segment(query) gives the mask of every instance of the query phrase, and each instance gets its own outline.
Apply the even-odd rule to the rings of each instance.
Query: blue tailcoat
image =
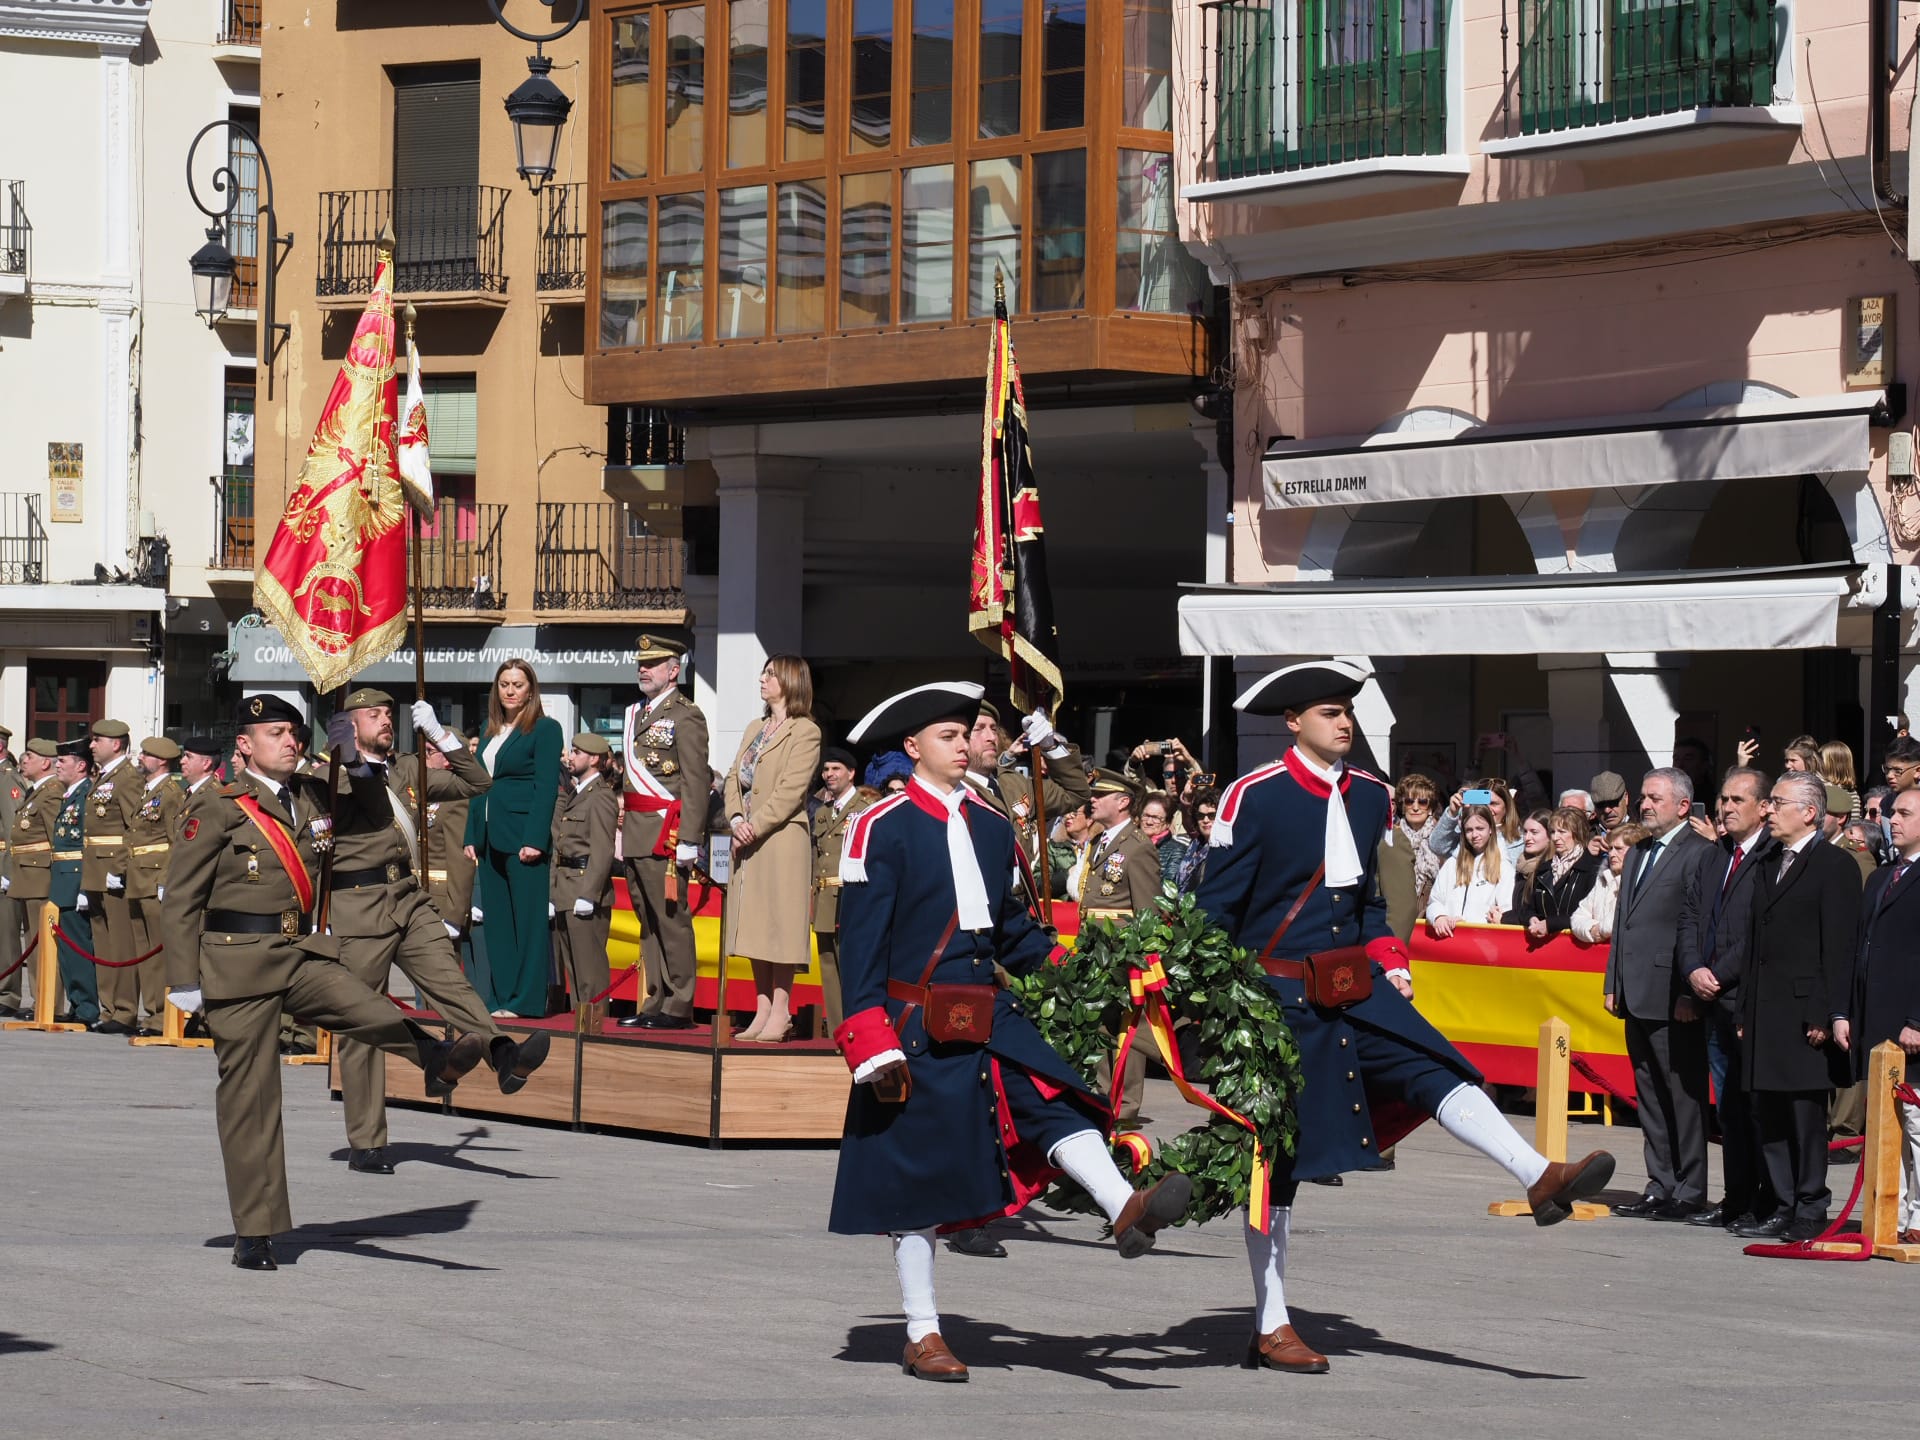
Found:
[[[1269,976],[1299,1047],[1304,1086],[1298,1099],[1299,1143],[1289,1174],[1277,1163],[1276,1180],[1311,1180],[1354,1169],[1378,1168],[1380,1147],[1365,1069],[1358,1060],[1357,1023],[1413,1052],[1402,1069],[1418,1069],[1420,1056],[1428,1057],[1459,1079],[1478,1083],[1478,1072],[1389,982],[1376,962],[1371,997],[1343,1010],[1329,1011],[1306,1005],[1303,981]],[[1195,901],[1247,951],[1259,956],[1325,857],[1326,799],[1309,792],[1281,762],[1244,776],[1222,796],[1220,816],[1230,822],[1231,843],[1213,847]],[[1297,915],[1273,954],[1287,960],[1366,943],[1390,934],[1376,871],[1377,842],[1387,829],[1391,795],[1382,782],[1361,772],[1352,772],[1344,803],[1363,873],[1358,884],[1336,889],[1321,883]]]
[[[880,1102],[865,1083],[852,1087],[829,1224],[836,1233],[870,1234],[958,1224],[1001,1214],[1025,1199],[1013,1183],[1034,1157],[1012,1156],[1001,1123],[992,1060],[1020,1068],[1081,1102],[1089,1129],[1104,1125],[1101,1102],[1086,1081],[1049,1046],[1004,989],[996,994],[993,1031],[987,1046],[930,1044],[917,1007],[898,1035],[914,1086],[905,1106]],[[957,903],[945,823],[905,798],[875,806],[866,834],[864,882],[844,884],[839,906],[839,958],[844,1010],[850,1020],[878,1006],[892,1022],[906,1007],[886,994],[889,979],[916,986]],[[994,923],[990,931],[955,930],[932,977],[932,983],[992,984],[995,961],[1014,974],[1047,962],[1054,945],[1014,893],[1015,845],[1013,826],[989,805],[970,801],[964,809]]]

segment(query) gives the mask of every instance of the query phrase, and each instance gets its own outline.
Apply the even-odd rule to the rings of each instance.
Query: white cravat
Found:
[[[947,812],[946,836],[955,889],[959,928],[968,931],[986,930],[992,927],[992,917],[978,859],[972,846],[969,828],[960,811],[968,799],[965,785],[956,785],[952,791],[943,795],[922,784],[922,789],[940,803]]]
[[[1324,828],[1325,882],[1331,889],[1357,884],[1364,874],[1351,830],[1339,784],[1343,766],[1338,760],[1330,769],[1322,769],[1296,747],[1293,753],[1302,766],[1331,787]]]

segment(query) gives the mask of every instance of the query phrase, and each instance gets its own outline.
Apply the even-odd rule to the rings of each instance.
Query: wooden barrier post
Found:
[[[317,1028],[315,1050],[312,1055],[291,1055],[283,1057],[283,1063],[290,1066],[323,1065],[330,1065],[333,1053],[333,1041],[332,1032],[323,1028]]]
[[[1542,1023],[1540,1028],[1536,1082],[1536,1127],[1535,1148],[1551,1162],[1564,1162],[1567,1156],[1571,1046],[1570,1025],[1556,1016]],[[1531,1206],[1526,1200],[1492,1202],[1488,1215],[1504,1217],[1531,1216]],[[1574,1202],[1570,1218],[1581,1221],[1600,1219],[1610,1213],[1607,1206],[1590,1202]]]
[[[1863,1185],[1862,1234],[1872,1243],[1874,1256],[1909,1263],[1920,1262],[1920,1246],[1900,1244],[1898,1207],[1903,1144],[1900,1104],[1893,1091],[1906,1080],[1906,1058],[1901,1046],[1888,1040],[1872,1049],[1866,1076],[1867,1116],[1861,1165],[1866,1168]]]
[[[30,1030],[50,1033],[66,1031],[85,1031],[86,1025],[75,1022],[59,1022],[55,1018],[61,988],[55,932],[58,908],[49,901],[42,902],[35,962],[35,1017],[31,1020],[8,1021],[0,1027],[9,1030]]]
[[[178,1048],[211,1048],[214,1042],[209,1037],[188,1037],[185,1033],[186,1015],[169,1001],[162,1006],[164,1011],[162,1033],[158,1036],[135,1036],[128,1038],[131,1046],[168,1046]],[[166,993],[170,996],[175,987],[168,986]]]

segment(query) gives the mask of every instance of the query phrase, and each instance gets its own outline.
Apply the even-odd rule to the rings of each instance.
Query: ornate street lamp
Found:
[[[190,257],[196,311],[211,330],[227,320],[238,265],[226,242],[226,222],[235,219],[244,189],[231,163],[217,167],[210,178],[214,192],[227,198],[215,208],[203,201],[195,183],[194,157],[201,142],[211,131],[225,130],[246,140],[260,173],[258,217],[263,224],[264,251],[257,242],[255,248],[261,276],[258,322],[264,326],[268,398],[273,399],[274,360],[290,334],[290,323],[275,322],[277,270],[286,252],[292,248],[293,235],[278,233],[270,168],[253,130],[231,119],[217,119],[201,128],[190,145],[186,164],[190,198],[213,223],[206,232],[207,242]]]
[[[549,34],[536,34],[520,29],[506,19],[502,9],[505,0],[487,0],[496,20],[510,33],[537,46],[535,54],[528,58],[529,78],[516,88],[503,103],[514,130],[518,172],[536,195],[553,174],[561,134],[571,110],[572,100],[549,79],[553,62],[544,55],[543,44],[556,42],[572,31],[584,16],[586,0],[573,0],[573,16]],[[566,0],[542,0],[551,13]]]

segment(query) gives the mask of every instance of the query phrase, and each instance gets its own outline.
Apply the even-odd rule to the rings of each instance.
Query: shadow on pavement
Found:
[[[0,1355],[43,1352],[58,1348],[54,1343],[29,1339],[12,1332],[0,1332]]]
[[[275,1256],[282,1268],[297,1264],[300,1256],[310,1250],[325,1250],[377,1259],[424,1265],[449,1271],[490,1271],[497,1267],[469,1265],[382,1247],[376,1241],[449,1235],[468,1227],[479,1201],[465,1201],[454,1205],[425,1208],[356,1220],[304,1225],[273,1238]],[[233,1236],[209,1238],[206,1248],[231,1248]]]
[[[1330,1358],[1371,1354],[1395,1356],[1443,1366],[1484,1371],[1524,1380],[1577,1380],[1589,1378],[1581,1375],[1532,1371],[1474,1359],[1439,1350],[1388,1340],[1378,1331],[1342,1315],[1289,1307],[1296,1330],[1307,1343]]]
[[[397,1167],[409,1163],[429,1164],[466,1172],[513,1179],[548,1180],[558,1177],[517,1171],[469,1158],[475,1154],[510,1154],[519,1152],[511,1146],[497,1145],[482,1146],[475,1142],[491,1137],[488,1127],[479,1126],[463,1134],[456,1145],[439,1145],[422,1142],[406,1142],[392,1143],[384,1147],[388,1161]],[[331,1159],[344,1162],[349,1158],[350,1150],[343,1148],[331,1153]]]

